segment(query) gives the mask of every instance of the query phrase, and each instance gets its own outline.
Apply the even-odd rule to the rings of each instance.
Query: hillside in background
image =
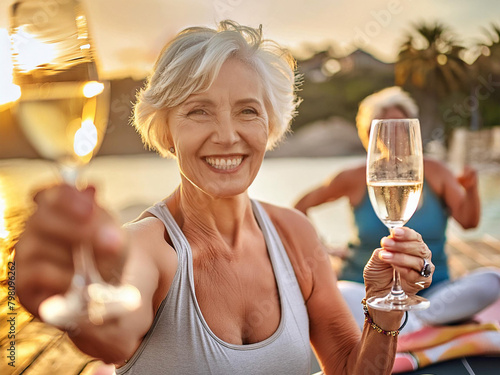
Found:
[[[345,57],[336,57],[334,52],[328,50],[317,53],[311,59],[298,61],[298,70],[303,76],[303,84],[298,94],[303,100],[299,108],[299,113],[292,125],[292,129],[296,130],[315,121],[328,119],[333,116],[341,117],[353,124],[357,110],[358,104],[364,97],[386,87],[394,85],[394,64],[383,63],[364,51],[358,50]]]

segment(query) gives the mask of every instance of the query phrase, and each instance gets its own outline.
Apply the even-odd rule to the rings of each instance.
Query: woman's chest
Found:
[[[236,261],[218,260],[204,261],[200,260],[194,261],[193,274],[196,298],[204,319],[214,334],[224,341],[234,344],[248,344],[262,341],[271,336],[278,328],[281,318],[280,296],[272,265],[267,253],[250,256]]]

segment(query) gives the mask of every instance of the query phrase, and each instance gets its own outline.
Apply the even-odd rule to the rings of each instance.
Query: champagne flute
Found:
[[[106,130],[109,107],[109,82],[99,80],[93,47],[88,31],[86,18],[79,0],[66,0],[62,2],[53,2],[49,5],[43,0],[18,0],[11,6],[11,32],[15,83],[21,87],[21,95],[16,110],[18,121],[26,136],[42,157],[57,162],[64,181],[77,186],[79,172],[98,150]],[[140,303],[140,295],[137,289],[130,285],[112,285],[103,281],[95,264],[91,246],[86,242],[73,249],[74,275],[71,286],[64,296],[58,295],[49,298],[41,304],[39,312],[44,321],[65,328],[81,319],[88,318],[93,324],[102,324],[105,318],[115,316],[137,308]]]
[[[379,120],[372,120],[368,149],[367,162],[367,184],[370,201],[378,217],[389,229],[391,233],[396,227],[401,227],[411,218],[418,206],[423,184],[423,155],[419,119],[389,119]],[[410,296],[405,293],[402,287],[399,273],[394,268],[393,284],[390,292],[385,296],[368,298],[367,304],[374,309],[389,311],[394,310],[420,310],[428,308],[430,304],[428,300],[419,296]]]

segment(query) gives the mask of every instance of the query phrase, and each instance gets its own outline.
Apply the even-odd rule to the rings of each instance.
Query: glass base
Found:
[[[422,297],[418,296],[409,296],[405,294],[397,295],[390,293],[384,297],[373,297],[369,298],[366,302],[368,306],[372,308],[377,310],[390,311],[410,311],[410,310],[414,311],[427,309],[430,305],[430,302],[426,299]]]
[[[141,304],[141,296],[139,291],[134,286],[130,285],[115,286],[110,284],[93,283],[85,287],[81,288],[74,287],[68,291],[65,295],[55,295],[43,301],[39,308],[39,314],[44,322],[51,324],[57,327],[65,329],[83,320],[88,320],[95,325],[102,325],[105,319],[114,318],[126,313],[137,309]]]

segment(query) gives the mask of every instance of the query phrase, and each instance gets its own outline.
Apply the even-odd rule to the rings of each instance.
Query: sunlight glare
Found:
[[[102,93],[104,89],[104,84],[95,81],[91,81],[91,82],[86,83],[83,88],[83,95],[87,98],[91,98],[98,95]]]
[[[54,61],[57,56],[56,50],[53,44],[46,44],[36,38],[36,36],[25,31],[23,26],[18,28],[17,32],[13,37],[13,47],[14,55],[17,60],[18,65],[21,71],[25,72],[29,72],[40,66]]]
[[[6,227],[6,222],[5,215],[7,207],[7,203],[5,198],[5,194],[2,182],[0,179],[0,238],[3,239],[7,239],[9,232]]]
[[[6,29],[0,28],[0,87],[2,88],[0,91],[0,106],[18,100],[21,95],[20,87],[12,83],[12,71],[11,50],[10,39]]]
[[[97,129],[92,120],[84,120],[81,127],[76,131],[74,139],[74,151],[78,156],[82,157],[92,152],[97,145],[98,137]]]
[[[328,76],[332,76],[340,71],[341,71],[342,67],[338,60],[333,58],[326,61],[323,65],[322,70],[324,74]]]
[[[437,57],[437,62],[441,65],[446,65],[447,61],[448,61],[447,56],[443,54],[439,54]]]

